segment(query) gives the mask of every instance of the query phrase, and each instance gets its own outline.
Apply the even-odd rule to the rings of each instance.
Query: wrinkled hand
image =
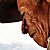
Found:
[[[49,31],[49,22],[48,9],[48,5],[45,0],[24,0],[26,1],[22,0],[17,0],[18,6],[19,12],[20,10],[21,16],[24,12],[24,15],[22,23],[22,30],[23,34],[24,34],[28,33],[30,36],[31,37],[34,39],[36,43],[43,47],[47,47],[47,42]]]

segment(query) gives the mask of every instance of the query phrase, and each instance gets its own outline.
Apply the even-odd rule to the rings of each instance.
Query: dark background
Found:
[[[22,15],[21,17],[19,10],[18,12],[17,0],[0,0],[0,22],[4,23],[11,22],[17,22],[22,20]]]

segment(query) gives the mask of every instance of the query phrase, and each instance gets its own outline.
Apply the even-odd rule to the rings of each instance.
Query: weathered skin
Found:
[[[33,0],[24,0],[26,1],[22,0],[17,0],[18,8],[19,12],[20,10],[21,16],[24,12],[24,15],[22,23],[22,30],[23,34],[24,34],[28,33],[30,36],[31,37],[36,41],[36,43],[43,47],[47,47],[48,42],[47,41],[49,33],[49,28],[50,22],[49,24],[50,19],[49,21],[50,17],[49,19],[48,5],[48,2],[45,0],[35,0],[37,1]]]

